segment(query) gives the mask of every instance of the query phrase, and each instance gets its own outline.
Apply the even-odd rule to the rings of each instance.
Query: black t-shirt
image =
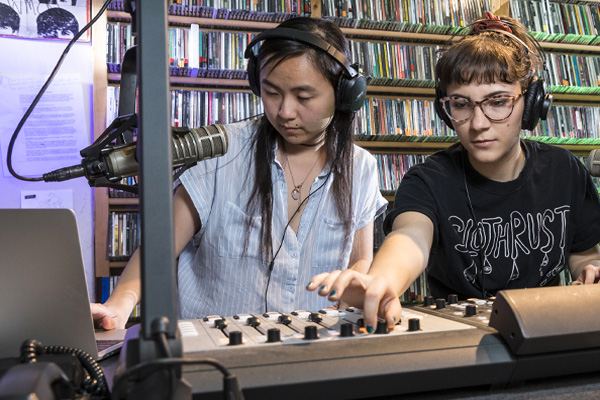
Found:
[[[396,194],[393,210],[386,217],[384,228],[389,233],[396,215],[410,210],[422,213],[430,218],[434,226],[434,239],[427,270],[430,292],[435,297],[446,297],[451,293],[458,294],[460,298],[481,297],[485,289],[486,296],[494,295],[500,289],[523,288],[558,284],[558,273],[568,266],[569,254],[588,250],[600,242],[600,202],[597,191],[585,167],[575,156],[565,149],[530,140],[521,140],[527,156],[525,166],[517,179],[507,182],[498,182],[487,179],[472,168],[463,147],[458,144],[430,156],[424,163],[412,167],[405,175]]]

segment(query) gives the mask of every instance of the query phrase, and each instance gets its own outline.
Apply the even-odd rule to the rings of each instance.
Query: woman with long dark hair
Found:
[[[363,104],[366,82],[349,63],[347,42],[338,27],[331,22],[309,18],[293,18],[255,38],[247,49],[249,81],[254,93],[261,96],[265,114],[258,119],[225,126],[229,143],[227,155],[200,163],[183,174],[174,199],[175,238],[178,263],[178,287],[181,318],[195,318],[213,314],[229,315],[270,311],[290,312],[296,309],[318,310],[328,305],[328,301],[305,290],[305,283],[316,273],[349,267],[366,273],[372,260],[374,219],[384,211],[386,203],[379,191],[376,161],[369,153],[353,144],[353,113]],[[139,297],[139,255],[135,252],[113,293],[104,305],[93,304],[92,309],[98,325],[107,329],[123,325]]]

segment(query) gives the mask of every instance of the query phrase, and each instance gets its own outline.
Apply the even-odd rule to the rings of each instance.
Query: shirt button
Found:
[[[298,256],[298,254],[294,252],[295,253],[293,253],[290,255],[294,258],[297,258]]]

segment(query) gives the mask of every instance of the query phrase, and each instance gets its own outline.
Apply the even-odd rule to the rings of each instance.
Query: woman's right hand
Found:
[[[341,271],[338,270],[317,275],[311,278],[306,290],[313,291],[318,289],[317,293],[321,296],[327,296],[329,300],[335,302],[339,301],[345,304],[363,309],[365,326],[368,332],[372,333],[377,325],[377,316],[386,321],[388,329],[392,329],[400,321],[401,313],[401,308],[399,297],[383,277],[369,275],[349,269]]]
[[[91,303],[90,305],[95,328],[106,329],[104,330],[119,329],[124,329],[128,318],[129,314],[123,316],[123,313],[116,307],[104,304],[96,303]]]

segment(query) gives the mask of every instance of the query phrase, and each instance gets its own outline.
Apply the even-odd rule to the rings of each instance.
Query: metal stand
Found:
[[[181,343],[177,329],[177,307],[175,266],[173,212],[172,151],[170,117],[169,74],[167,51],[167,1],[131,1],[129,5],[131,9],[132,19],[137,22],[138,35],[137,54],[137,70],[139,81],[138,153],[140,166],[139,181],[141,224],[141,282],[142,290],[141,303],[142,323],[138,330],[132,331],[121,355],[125,372],[135,366],[167,357],[182,357]],[[170,399],[191,399],[191,389],[181,378],[181,367],[170,367],[170,369],[157,368],[148,372],[136,374],[127,389],[125,398],[165,399],[165,391]]]

